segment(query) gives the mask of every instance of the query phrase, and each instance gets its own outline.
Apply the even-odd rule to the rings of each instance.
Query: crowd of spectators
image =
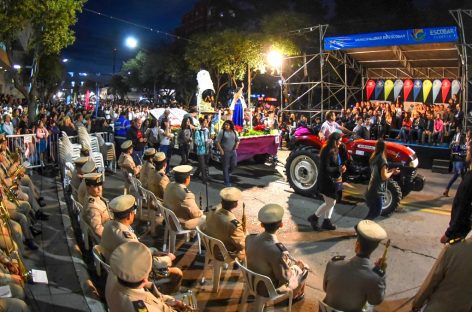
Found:
[[[46,142],[56,141],[62,130],[69,136],[76,136],[78,127],[84,126],[89,133],[102,132],[113,132],[113,126],[117,120],[121,119],[130,122],[126,126],[127,130],[133,121],[140,120],[139,127],[140,133],[158,133],[164,123],[150,118],[150,110],[158,106],[148,102],[142,103],[127,100],[101,101],[99,110],[86,110],[80,101],[77,105],[67,105],[61,102],[46,105],[40,104],[37,109],[36,117],[32,121],[28,115],[26,101],[9,95],[0,94],[0,101],[2,116],[0,120],[0,132],[7,135],[24,134],[35,134],[35,148],[49,157],[54,157],[54,153],[48,153],[51,149]],[[453,98],[446,104],[437,104],[433,105],[416,103],[358,102],[350,108],[344,109],[337,113],[336,119],[339,124],[352,131],[359,137],[366,139],[388,138],[401,140],[406,143],[429,144],[449,143],[457,132],[462,131],[464,115],[460,104]],[[310,120],[308,114],[302,113],[297,114],[285,112],[281,115],[278,104],[262,103],[252,103],[253,110],[246,109],[244,116],[244,127],[261,127],[281,130],[282,137],[288,141],[289,135],[300,126],[311,127],[314,132],[318,131],[322,122],[321,115],[312,115]],[[231,111],[226,108],[220,108],[223,121],[230,118]],[[189,107],[183,104],[175,102],[170,105],[189,111]]]
[[[400,140],[405,143],[432,144],[450,143],[455,134],[463,131],[464,113],[460,104],[451,99],[448,104],[438,104],[432,105],[421,103],[410,104],[379,102],[358,102],[353,107],[341,110],[336,116],[336,121],[341,125],[350,130],[357,136],[366,139],[388,138]],[[299,127],[309,127],[310,122],[305,114],[298,115],[283,115],[282,130],[289,132]],[[312,121],[311,126],[314,132],[318,132],[321,125],[321,119],[318,114]]]

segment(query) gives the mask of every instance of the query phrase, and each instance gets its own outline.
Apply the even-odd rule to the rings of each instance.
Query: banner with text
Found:
[[[445,27],[423,28],[381,32],[331,37],[326,37],[324,40],[324,51],[337,50],[358,48],[384,46],[408,45],[432,43],[454,42],[458,42],[458,35],[457,28],[454,26]]]

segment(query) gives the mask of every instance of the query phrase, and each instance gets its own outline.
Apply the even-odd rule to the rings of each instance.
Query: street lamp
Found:
[[[279,51],[275,50],[271,50],[268,54],[267,57],[269,65],[273,67],[278,71],[281,71],[282,62],[283,60],[283,56]]]
[[[131,49],[135,49],[138,45],[138,41],[135,37],[129,36],[125,39],[124,45],[125,43],[125,46]],[[112,49],[113,53],[113,74],[115,74],[116,70],[116,61],[117,53],[118,49],[116,47]]]
[[[271,67],[275,68],[278,73],[280,78],[278,82],[279,82],[280,88],[280,105],[281,113],[283,110],[283,88],[284,80],[282,70],[283,59],[284,59],[283,55],[280,51],[276,50],[270,50],[268,54],[267,55],[267,59],[268,63]]]
[[[138,42],[136,38],[129,36],[131,37],[127,37],[125,41],[125,45],[129,48],[133,49],[137,47]]]

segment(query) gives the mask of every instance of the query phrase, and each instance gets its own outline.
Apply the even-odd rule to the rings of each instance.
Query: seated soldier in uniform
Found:
[[[234,187],[226,187],[220,191],[221,203],[221,207],[210,211],[207,216],[206,221],[203,227],[203,231],[210,236],[222,241],[226,248],[229,254],[233,259],[237,257],[241,262],[245,257],[245,235],[242,224],[236,218],[232,211],[241,206],[241,198],[242,194],[240,190]]]
[[[190,183],[190,174],[192,167],[188,165],[180,165],[173,168],[174,174],[175,182],[169,183],[164,192],[164,206],[173,211],[182,225],[184,229],[193,230],[206,219],[195,200],[195,195],[187,188]]]
[[[282,220],[283,220],[284,209],[280,205],[274,204],[267,204],[261,208],[258,214],[258,218],[265,231],[257,235],[253,234],[246,237],[246,259],[248,268],[255,272],[269,277],[279,292],[283,292],[292,289],[293,291],[294,300],[299,300],[303,299],[305,282],[309,268],[300,260],[295,260],[289,253],[286,247],[278,241],[276,234],[277,230],[283,226]]]
[[[87,191],[87,187],[85,181],[85,179],[82,179],[79,186],[77,194],[77,201],[83,206],[85,206],[88,195]],[[89,160],[82,166],[81,170],[83,175],[96,172],[96,163],[91,160]]]
[[[24,169],[21,169],[18,171],[11,172],[11,165],[7,158],[7,155],[5,151],[1,151],[0,154],[0,178],[2,181],[2,185],[9,189],[16,189],[15,195],[18,201],[23,202],[27,202],[30,210],[33,214],[32,215],[33,221],[37,220],[49,220],[48,215],[42,212],[41,207],[45,205],[45,202],[40,205],[34,194],[33,189],[27,186],[21,185],[19,178],[24,173]],[[22,168],[17,166],[16,166],[16,168]]]
[[[153,159],[155,170],[149,177],[148,185],[148,189],[156,195],[156,197],[162,200],[164,196],[164,191],[170,182],[169,178],[166,174],[166,169],[167,165],[165,153],[161,152],[157,152]]]
[[[21,202],[14,198],[8,198],[4,195],[6,192],[3,186],[0,186],[0,194],[1,192],[0,200],[8,212],[8,218],[18,223],[21,227],[21,232],[25,240],[23,244],[31,250],[37,250],[38,248],[33,239],[33,235],[38,235],[43,232],[39,229],[35,228],[32,223],[31,212],[31,208],[27,202]]]
[[[82,215],[82,220],[86,222],[91,228],[94,233],[99,237],[101,237],[105,223],[114,218],[108,207],[108,201],[102,197],[102,186],[103,182],[101,173],[90,173],[84,175],[85,182],[87,186],[88,197],[86,201]]]
[[[124,243],[117,247],[111,255],[110,260],[110,265],[111,271],[108,276],[106,284],[105,295],[110,312],[137,311],[159,311],[163,312],[184,311],[185,306],[183,302],[176,300],[170,296],[161,294],[149,280],[149,274],[152,269],[152,255],[148,248],[142,243],[133,241]]]
[[[370,305],[378,305],[383,301],[385,292],[385,272],[386,264],[379,261],[374,265],[369,258],[372,253],[378,246],[380,241],[387,238],[387,234],[383,228],[373,221],[369,220],[361,220],[356,227],[357,237],[355,248],[356,256],[348,260],[343,256],[335,256],[327,265],[324,277],[323,287],[326,293],[326,296],[323,301],[332,308],[343,311],[361,311],[367,301]]]
[[[137,207],[135,203],[135,197],[131,195],[123,195],[117,197],[110,201],[109,206],[114,215],[114,219],[105,224],[100,243],[103,250],[103,254],[106,262],[109,263],[110,256],[117,247],[123,243],[130,241],[139,241],[131,226],[135,219],[135,215]],[[153,256],[153,269],[157,272],[168,271],[170,282],[160,285],[159,290],[165,294],[170,294],[179,290],[183,275],[182,271],[178,268],[170,266],[175,258],[174,254],[160,252],[154,248],[149,248]]]
[[[132,156],[133,150],[132,140],[127,140],[121,144],[121,148],[122,152],[119,157],[118,161],[118,165],[122,171],[124,175],[125,183],[125,193],[129,193],[130,181],[128,175],[130,174],[135,177],[138,176],[141,169],[141,165],[137,166],[134,161]]]
[[[147,148],[149,149],[144,150],[143,159],[143,164],[141,170],[140,169],[139,179],[141,183],[144,188],[149,189],[150,178],[152,177],[155,170],[154,164],[153,162],[153,158],[156,153],[156,152],[155,148]]]
[[[82,178],[82,172],[81,167],[90,159],[87,157],[80,157],[74,160],[75,168],[73,172],[72,173],[71,182],[70,182],[73,192],[73,196],[76,197],[78,196],[78,189],[80,185]]]

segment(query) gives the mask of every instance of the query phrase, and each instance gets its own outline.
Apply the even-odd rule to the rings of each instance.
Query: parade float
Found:
[[[198,86],[197,105],[200,114],[214,114],[212,121],[212,125],[217,133],[225,120],[231,118],[235,126],[235,131],[239,134],[240,143],[237,152],[237,158],[238,162],[251,159],[261,162],[269,160],[275,163],[280,142],[279,137],[278,130],[271,130],[263,126],[252,127],[252,114],[249,109],[249,122],[244,120],[244,114],[247,106],[243,96],[243,91],[244,85],[236,92],[229,107],[230,114],[222,115],[221,111],[215,112],[213,105],[215,93],[213,84],[209,72],[202,69],[197,75]],[[220,162],[220,154],[214,143],[212,150],[211,157],[214,161]]]

